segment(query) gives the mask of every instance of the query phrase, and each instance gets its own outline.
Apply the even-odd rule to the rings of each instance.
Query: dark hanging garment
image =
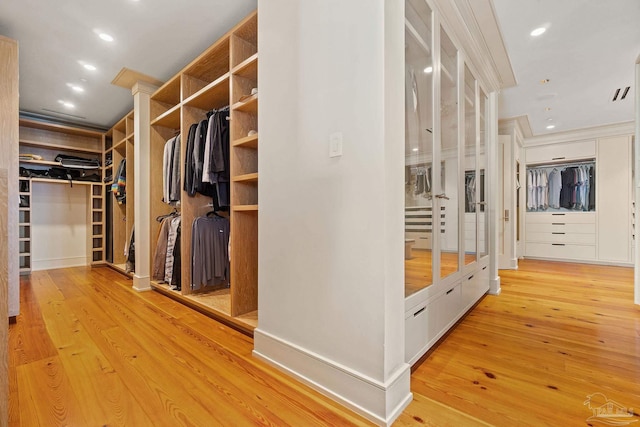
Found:
[[[192,124],[189,129],[186,147],[185,158],[184,178],[183,183],[183,188],[189,196],[194,196],[196,192],[193,192],[193,185],[195,170],[194,158],[193,154],[196,132],[199,124]]]
[[[174,259],[172,276],[170,285],[173,290],[181,290],[181,225],[179,225],[177,230],[177,234],[173,252]]]
[[[590,184],[589,191],[588,199],[589,201],[589,210],[593,212],[596,208],[595,203],[595,166],[594,168],[593,166],[589,168],[589,186]]]

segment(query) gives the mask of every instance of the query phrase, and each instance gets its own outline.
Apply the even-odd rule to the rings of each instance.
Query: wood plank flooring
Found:
[[[106,268],[77,268],[39,272],[22,278],[21,313],[9,332],[9,426],[180,426],[242,426],[246,425],[299,426],[342,426],[371,424],[321,395],[252,357],[253,340],[156,292],[135,293],[129,279]],[[501,271],[503,295],[486,297],[412,373],[411,386],[415,398],[394,426],[586,426],[592,413],[584,403],[588,395],[598,392],[627,407],[640,408],[640,308],[632,304],[633,269],[523,260],[518,271]]]

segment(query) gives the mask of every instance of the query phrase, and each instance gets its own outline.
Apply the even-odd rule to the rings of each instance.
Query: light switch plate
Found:
[[[341,132],[336,132],[329,135],[329,157],[335,157],[342,156],[343,137]]]

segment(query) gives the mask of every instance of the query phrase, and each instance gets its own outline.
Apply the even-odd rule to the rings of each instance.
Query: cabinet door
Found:
[[[414,241],[411,258],[405,260],[405,298],[433,284],[433,243],[438,233],[438,211],[432,200],[432,189],[434,177],[432,164],[434,148],[433,133],[433,72],[432,43],[431,12],[425,1],[420,0],[406,0],[405,5],[406,20],[405,29],[405,157],[406,161],[405,216],[405,239]]]
[[[598,259],[602,261],[631,262],[630,246],[631,232],[631,188],[632,184],[631,167],[631,138],[627,136],[604,138],[598,140],[598,151],[596,175],[596,195],[598,235]]]

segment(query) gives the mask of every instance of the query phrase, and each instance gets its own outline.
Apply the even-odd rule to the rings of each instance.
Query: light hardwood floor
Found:
[[[9,426],[117,426],[218,426],[270,425],[275,426],[339,426],[371,424],[252,357],[252,340],[156,292],[132,292],[130,280],[106,268],[75,268],[32,273],[31,278],[23,278],[20,316],[9,332],[10,364]],[[522,261],[518,272],[502,271],[502,296],[487,296],[412,373],[411,384],[414,400],[394,425],[401,426],[466,426],[485,425],[508,426],[561,426],[586,425],[591,412],[583,403],[589,394],[599,392],[627,407],[640,408],[640,309],[632,304],[632,269],[530,261]]]

